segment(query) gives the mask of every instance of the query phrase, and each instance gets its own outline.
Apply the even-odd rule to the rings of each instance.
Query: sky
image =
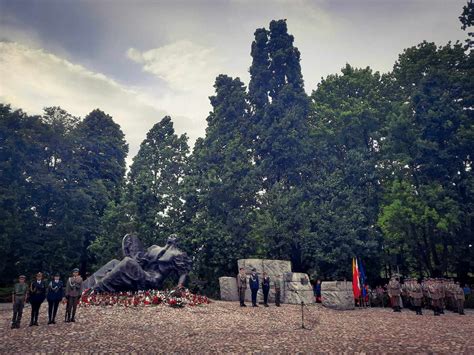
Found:
[[[205,135],[206,118],[211,108],[208,97],[213,94],[213,84],[217,75],[222,74],[238,77],[247,85],[249,81],[248,69],[251,63],[250,50],[255,29],[269,26],[271,19],[287,19],[289,33],[295,36],[295,46],[299,48],[306,91],[310,94],[325,76],[337,73],[348,63],[356,67],[371,67],[374,71],[389,72],[403,49],[416,45],[424,40],[441,45],[467,38],[458,19],[467,0],[193,0],[0,0],[0,101],[31,114],[41,114],[44,107],[59,106],[76,116],[83,117],[98,107],[112,116],[121,127],[130,146],[129,164],[149,129],[167,115],[171,116],[177,133],[187,133],[191,148],[197,138]]]

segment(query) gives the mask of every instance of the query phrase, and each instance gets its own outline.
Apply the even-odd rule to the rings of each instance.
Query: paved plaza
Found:
[[[57,325],[47,325],[47,305],[43,304],[38,327],[28,327],[30,308],[26,310],[20,330],[9,330],[9,322],[11,314],[9,305],[1,305],[0,316],[2,352],[17,353],[48,352],[114,352],[167,353],[237,352],[287,353],[350,352],[433,353],[474,353],[474,312],[469,309],[464,317],[450,312],[436,318],[427,310],[423,316],[416,316],[413,312],[405,310],[401,313],[394,313],[389,309],[375,308],[350,311],[336,311],[313,305],[305,308],[305,324],[310,330],[301,330],[301,307],[294,305],[284,305],[280,308],[275,307],[239,308],[238,303],[217,301],[208,305],[175,309],[167,306],[126,308],[120,307],[91,307],[78,309],[78,323],[63,323],[64,305],[60,308]]]

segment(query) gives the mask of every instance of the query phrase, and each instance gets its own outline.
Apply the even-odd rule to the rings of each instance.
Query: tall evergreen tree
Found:
[[[100,219],[103,215],[109,202],[119,200],[125,177],[125,161],[128,151],[128,145],[125,141],[125,137],[118,124],[113,121],[112,117],[97,109],[87,115],[78,125],[74,133],[78,153],[76,157],[80,165],[80,174],[84,176],[81,182],[82,191],[91,199],[90,218],[82,221],[82,227],[84,231],[84,237],[81,249],[81,271],[85,272],[90,261],[90,256],[88,252],[88,247],[98,234],[100,226]]]
[[[101,265],[112,258],[119,258],[121,254],[121,242],[124,234],[136,231],[146,246],[154,243],[163,244],[171,233],[176,232],[180,227],[183,211],[183,203],[182,187],[187,161],[188,148],[186,135],[176,136],[171,118],[167,116],[154,125],[147,134],[146,139],[141,143],[139,152],[134,158],[128,177],[127,185],[123,189],[121,198],[118,203],[111,201],[103,216],[99,236],[89,248],[97,257],[97,264]]]
[[[210,99],[213,110],[207,118],[208,125],[205,138],[197,140],[190,163],[190,172],[187,178],[187,225],[189,229],[184,233],[190,236],[188,243],[190,251],[200,249],[197,265],[197,276],[208,282],[206,287],[216,290],[216,276],[234,273],[237,258],[248,257],[251,247],[248,238],[250,228],[249,215],[255,203],[255,191],[250,174],[252,167],[250,150],[246,144],[245,135],[248,124],[248,107],[244,85],[238,78],[234,79],[223,74],[216,78],[214,87],[216,92]]]
[[[380,233],[376,227],[381,195],[381,181],[377,168],[383,136],[381,131],[391,104],[382,95],[383,82],[379,73],[373,73],[370,68],[356,69],[347,64],[342,70],[342,75],[330,75],[320,83],[312,95],[311,129],[316,158],[313,167],[315,173],[308,181],[307,187],[313,209],[311,220],[310,233],[305,241],[305,252],[309,258],[313,254],[313,269],[331,277],[348,277],[350,272],[345,266],[356,255],[368,261],[368,257],[377,256],[377,242],[380,238]]]

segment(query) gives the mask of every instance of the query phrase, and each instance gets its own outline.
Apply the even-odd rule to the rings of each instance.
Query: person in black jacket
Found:
[[[254,307],[258,307],[257,302],[257,295],[259,287],[259,279],[255,268],[253,268],[249,280],[250,287],[251,291],[252,305]]]
[[[31,283],[29,295],[30,295],[31,313],[31,317],[30,326],[38,326],[38,320],[39,312],[41,305],[45,299],[47,286],[45,281],[43,279],[43,275],[40,271],[36,275],[36,280]]]
[[[268,297],[270,289],[270,277],[264,272],[263,271],[262,288],[264,301],[264,305],[265,307],[269,307],[268,302]]]
[[[49,283],[47,291],[48,310],[48,314],[49,318],[48,324],[55,324],[55,320],[59,304],[64,296],[64,288],[63,283],[60,279],[59,273],[56,273],[53,280]]]

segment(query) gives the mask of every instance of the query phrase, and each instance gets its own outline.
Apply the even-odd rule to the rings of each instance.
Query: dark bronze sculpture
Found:
[[[141,241],[135,234],[127,234],[123,239],[122,246],[123,252],[125,257],[110,271],[99,281],[92,287],[95,291],[104,292],[133,291],[151,289],[161,289],[164,281],[171,273],[176,272],[179,277],[178,286],[182,286],[185,282],[186,278],[192,267],[192,260],[186,253],[177,248],[177,235],[171,235],[164,247],[154,245],[145,250]]]

